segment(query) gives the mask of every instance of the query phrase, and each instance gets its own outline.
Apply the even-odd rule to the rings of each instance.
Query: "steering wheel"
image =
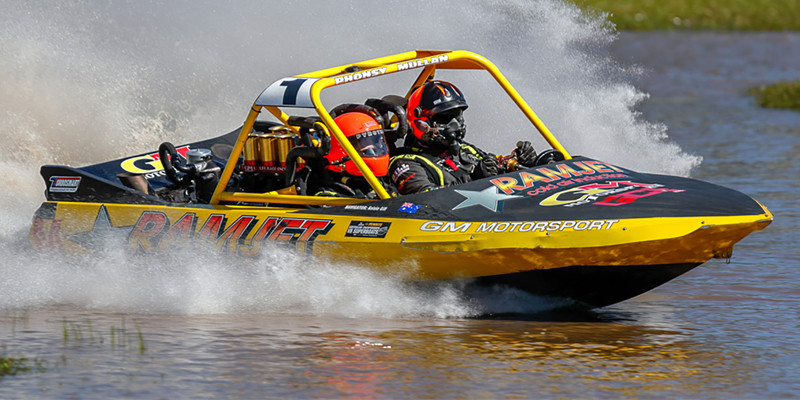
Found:
[[[395,150],[395,142],[399,139],[404,138],[409,129],[408,121],[406,116],[405,105],[407,100],[401,96],[391,95],[387,95],[380,99],[372,98],[367,99],[365,104],[373,107],[382,114],[383,121],[382,125],[386,136],[387,142],[391,150]],[[397,122],[395,129],[392,129],[391,124],[392,118],[391,114],[395,115]]]
[[[168,142],[164,142],[159,147],[159,159],[161,160],[165,173],[169,180],[179,185],[184,186],[191,184],[192,179],[197,176],[195,165],[189,165],[185,166],[181,164],[180,158],[174,145]]]
[[[548,149],[538,154],[534,161],[534,166],[540,166],[549,164],[565,160],[564,155],[560,151],[553,149]]]

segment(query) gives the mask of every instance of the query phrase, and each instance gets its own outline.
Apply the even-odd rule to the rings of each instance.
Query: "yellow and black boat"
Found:
[[[690,178],[640,173],[613,164],[569,154],[495,66],[482,56],[466,51],[412,51],[280,79],[267,87],[256,99],[242,127],[221,137],[183,145],[162,144],[158,151],[80,168],[51,165],[41,167],[47,199],[36,212],[29,237],[36,248],[82,253],[113,245],[141,253],[161,253],[187,243],[215,247],[225,254],[255,258],[268,249],[267,242],[282,243],[312,257],[401,273],[414,281],[467,279],[478,285],[505,285],[538,295],[568,298],[585,307],[601,307],[639,295],[711,259],[730,257],[735,242],[771,223],[773,215],[757,201],[737,191]],[[503,89],[552,148],[540,154],[540,165],[429,192],[394,197],[372,173],[319,100],[324,89],[411,71],[411,91],[433,77],[438,70],[486,70]],[[375,192],[373,198],[311,196],[305,193],[297,172],[330,141],[338,141]],[[396,95],[366,100],[382,113],[389,141],[401,138],[407,125]],[[257,119],[265,109],[276,121]]]

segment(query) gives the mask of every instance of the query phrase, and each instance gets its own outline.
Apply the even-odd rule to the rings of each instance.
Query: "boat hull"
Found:
[[[474,284],[480,286],[500,286],[518,289],[539,296],[570,300],[565,306],[572,308],[599,308],[623,301],[647,292],[691,270],[702,263],[679,263],[678,264],[646,265],[574,266],[544,270],[535,270],[510,274],[482,277],[475,280]]]
[[[316,207],[258,204],[217,205],[158,202],[120,185],[124,195],[116,196],[106,188],[114,185],[112,163],[96,168],[71,169],[51,165],[42,169],[46,181],[51,183],[46,201],[36,213],[29,237],[36,249],[52,249],[72,253],[88,253],[113,247],[139,254],[169,253],[185,246],[219,250],[223,255],[257,258],[278,246],[318,260],[355,265],[417,281],[472,279],[478,284],[511,286],[534,294],[570,298],[583,306],[600,307],[643,293],[714,257],[729,258],[735,243],[772,222],[772,214],[758,202],[735,190],[688,178],[639,173],[606,163],[580,157],[574,159],[419,194],[343,206]],[[92,172],[110,171],[94,179]],[[129,201],[139,195],[142,202]]]
[[[30,234],[32,243],[40,250],[51,249],[73,253],[88,253],[113,247],[141,254],[167,253],[188,246],[217,249],[224,254],[256,258],[278,246],[315,259],[360,266],[415,281],[474,279],[476,284],[509,286],[537,295],[571,298],[580,306],[601,307],[638,295],[659,285],[714,257],[730,257],[734,244],[750,233],[769,225],[770,213],[746,216],[666,217],[592,220],[466,221],[368,216],[351,206],[355,215],[333,215],[314,210],[228,206],[205,207],[67,202],[45,202],[37,213]],[[372,206],[378,212],[388,206]]]

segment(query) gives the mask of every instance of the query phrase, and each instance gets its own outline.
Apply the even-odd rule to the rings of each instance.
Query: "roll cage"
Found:
[[[412,69],[422,69],[406,94],[406,100],[414,90],[433,77],[437,69],[476,70],[482,69],[488,71],[550,145],[564,155],[565,159],[572,158],[493,63],[478,54],[463,50],[445,51],[416,50],[283,78],[269,85],[256,99],[245,121],[209,204],[216,205],[222,202],[239,202],[308,205],[345,205],[372,201],[368,199],[341,197],[321,197],[295,194],[290,188],[260,193],[226,191],[248,138],[262,109],[266,109],[287,127],[296,133],[300,133],[299,127],[290,121],[291,116],[283,110],[287,108],[313,109],[322,121],[323,126],[317,125],[318,134],[327,135],[338,141],[347,154],[355,164],[380,199],[386,199],[391,197],[346,138],[320,100],[321,91],[332,87]]]

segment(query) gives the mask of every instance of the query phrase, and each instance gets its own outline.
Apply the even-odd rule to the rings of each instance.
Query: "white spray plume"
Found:
[[[6,146],[0,164],[7,182],[0,196],[0,275],[0,308],[31,307],[64,303],[87,307],[184,313],[235,312],[246,310],[390,316],[414,315],[469,316],[477,313],[525,310],[530,301],[501,305],[466,302],[456,287],[442,286],[424,292],[407,287],[399,278],[376,275],[351,265],[323,265],[311,270],[285,252],[276,251],[261,269],[247,269],[223,259],[209,258],[202,263],[186,261],[173,270],[155,268],[152,263],[112,252],[99,258],[78,260],[33,253],[24,244],[33,212],[43,199],[44,183],[38,173],[41,164],[84,165],[154,150],[162,140],[177,143],[203,139],[227,132],[241,124],[253,100],[268,83],[285,76],[414,49],[466,49],[493,60],[571,153],[584,155],[643,171],[687,175],[700,161],[669,141],[663,124],[643,120],[634,107],[648,97],[629,83],[637,68],[622,66],[603,54],[617,34],[603,16],[588,17],[574,6],[558,0],[467,2],[345,2],[179,1],[95,2],[4,1],[0,18],[0,110],[0,140]],[[547,146],[528,129],[518,130],[523,118],[501,91],[488,88],[486,76],[476,79],[464,74],[442,75],[465,91],[470,107],[466,114],[470,141],[490,151],[507,154],[520,138],[530,138],[540,150]]]

